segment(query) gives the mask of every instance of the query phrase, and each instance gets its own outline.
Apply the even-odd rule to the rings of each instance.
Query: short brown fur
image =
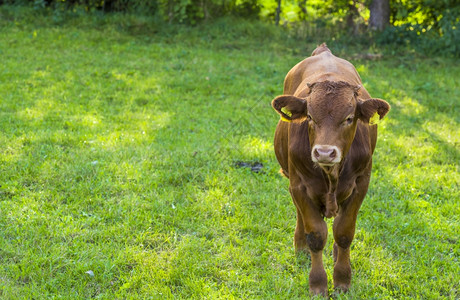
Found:
[[[288,73],[284,82],[284,95],[275,98],[272,103],[273,107],[282,117],[277,126],[275,133],[274,145],[276,157],[282,168],[282,173],[288,177],[290,183],[289,190],[297,210],[297,223],[294,236],[295,251],[310,251],[312,265],[309,277],[310,290],[312,294],[327,295],[327,279],[322,260],[322,251],[325,246],[328,232],[324,217],[335,217],[333,226],[335,263],[333,276],[334,284],[337,290],[348,291],[351,281],[350,246],[354,236],[357,214],[368,188],[372,165],[372,155],[377,141],[377,125],[370,125],[369,120],[376,112],[382,119],[391,107],[382,99],[373,99],[362,85],[360,77],[351,63],[333,55],[326,45],[323,44],[313,51],[312,55],[296,65]]]

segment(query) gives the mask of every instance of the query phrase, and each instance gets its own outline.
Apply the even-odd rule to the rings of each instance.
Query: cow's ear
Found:
[[[283,95],[275,98],[272,102],[272,106],[280,115],[283,120],[288,122],[295,121],[301,121],[307,117],[307,101],[304,99],[289,95]]]
[[[385,100],[374,98],[362,101],[358,101],[358,116],[363,122],[368,123],[372,125],[375,124],[387,114],[390,109],[390,106]]]

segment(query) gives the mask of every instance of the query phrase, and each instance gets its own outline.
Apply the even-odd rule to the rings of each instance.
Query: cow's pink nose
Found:
[[[332,146],[326,145],[328,146],[318,145],[320,146],[315,146],[313,149],[313,161],[315,161],[319,163],[324,163],[326,164],[339,162],[336,160],[340,160],[337,147],[336,146]]]
[[[314,151],[315,156],[317,159],[324,158],[329,159],[327,158],[332,158],[332,159],[336,157],[336,150],[333,148],[328,148],[324,149],[320,148],[316,148]]]

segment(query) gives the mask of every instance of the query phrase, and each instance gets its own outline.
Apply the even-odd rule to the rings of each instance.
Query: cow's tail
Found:
[[[322,43],[321,45],[317,46],[317,48],[313,51],[311,56],[313,56],[321,54],[321,53],[326,52],[326,51],[331,53],[330,49],[327,47],[326,43]]]

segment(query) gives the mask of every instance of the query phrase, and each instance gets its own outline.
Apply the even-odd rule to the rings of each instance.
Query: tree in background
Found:
[[[370,12],[369,25],[370,30],[377,30],[381,31],[389,24],[390,18],[390,0],[372,0],[372,1],[369,7]]]
[[[346,24],[349,31],[352,35],[358,35],[359,33],[359,25],[357,21],[358,18],[359,20],[360,15],[359,11],[357,7],[358,4],[356,0],[352,0],[354,1],[348,1],[347,6],[348,4],[348,12],[346,18]]]
[[[281,0],[277,0],[277,5],[275,17],[275,25],[277,25],[278,26],[280,21],[281,7]]]

